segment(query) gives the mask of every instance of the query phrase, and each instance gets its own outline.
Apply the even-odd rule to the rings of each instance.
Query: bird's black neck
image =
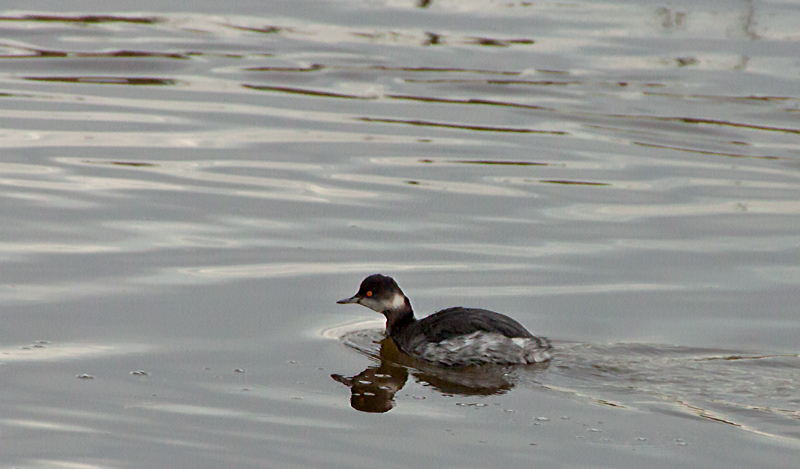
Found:
[[[389,310],[383,312],[387,320],[386,325],[386,329],[387,335],[391,336],[416,321],[410,302],[406,297],[405,302],[403,306]]]

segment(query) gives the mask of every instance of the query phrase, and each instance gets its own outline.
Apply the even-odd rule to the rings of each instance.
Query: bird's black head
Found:
[[[387,311],[410,310],[410,304],[409,302],[395,281],[390,277],[379,274],[374,274],[364,279],[361,284],[358,292],[351,298],[341,300],[336,303],[343,304],[358,303],[377,312],[386,313]]]

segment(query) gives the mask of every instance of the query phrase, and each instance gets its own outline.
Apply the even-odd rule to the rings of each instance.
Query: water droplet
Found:
[[[94,376],[87,374],[80,374],[76,376],[79,379],[94,379]]]
[[[237,368],[233,370],[234,372],[241,373],[245,373],[245,370],[240,368]]]
[[[536,417],[536,420],[539,421],[549,421],[550,419],[546,417]]]
[[[148,376],[149,374],[149,372],[141,370],[136,370],[138,371],[131,371],[130,374],[134,376]]]

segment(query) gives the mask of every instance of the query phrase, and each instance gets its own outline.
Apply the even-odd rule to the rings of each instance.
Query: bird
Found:
[[[374,273],[363,280],[355,296],[337,301],[338,304],[359,304],[384,315],[386,319],[386,334],[402,352],[431,364],[444,367],[466,367],[492,364],[503,365],[520,365],[542,363],[551,360],[552,345],[548,339],[535,336],[519,323],[506,315],[484,309],[459,307],[447,308],[419,320],[415,317],[410,301],[392,277]]]

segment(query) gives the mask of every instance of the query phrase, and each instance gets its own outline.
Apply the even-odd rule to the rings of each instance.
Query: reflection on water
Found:
[[[382,413],[391,410],[394,405],[394,396],[406,383],[408,376],[408,370],[387,360],[381,360],[379,365],[369,367],[360,373],[351,377],[347,377],[337,374],[331,374],[332,378],[350,388],[351,393],[350,404],[353,409],[364,412],[373,413]]]
[[[341,339],[349,346],[358,350],[379,363],[368,367],[360,373],[351,377],[346,377],[339,374],[331,375],[333,379],[349,387],[351,391],[351,405],[354,409],[366,412],[386,412],[394,408],[394,395],[405,386],[409,373],[421,384],[432,388],[443,394],[466,396],[487,396],[505,393],[514,387],[515,370],[522,369],[531,372],[548,368],[548,362],[530,365],[523,367],[489,366],[449,369],[435,366],[416,359],[401,352],[390,338],[384,336],[382,332],[373,330],[360,330],[348,333]]]
[[[161,85],[175,85],[179,83],[175,80],[138,77],[133,78],[127,77],[101,77],[97,76],[87,77],[61,77],[24,77],[24,79],[32,81],[57,82],[74,83],[104,84],[109,85],[123,85],[144,86]]]
[[[117,16],[105,15],[83,15],[79,16],[53,15],[29,14],[30,15],[10,16],[0,16],[0,21],[16,22],[65,23],[85,23],[90,24],[109,23],[155,24],[163,20],[152,17]]]
[[[402,353],[379,329],[347,331],[339,340],[378,363],[351,377],[333,374],[331,378],[351,388],[351,407],[362,412],[387,412],[397,405],[394,397],[406,384],[409,373],[420,383],[446,395],[487,396],[506,393],[516,385],[533,386],[600,405],[623,409],[646,408],[652,399],[670,404],[677,411],[763,435],[784,438],[800,438],[800,431],[791,427],[800,422],[800,412],[797,408],[796,383],[800,381],[800,355],[760,355],[724,350],[633,344],[599,345],[561,343],[555,349],[553,362],[521,367],[475,367],[457,370],[441,368],[422,362]]]
[[[14,364],[59,361],[67,361],[84,360],[119,355],[141,354],[150,351],[152,347],[140,344],[117,344],[111,345],[89,344],[55,344],[45,340],[38,340],[31,344],[15,348],[0,348],[0,365],[10,363]]]

